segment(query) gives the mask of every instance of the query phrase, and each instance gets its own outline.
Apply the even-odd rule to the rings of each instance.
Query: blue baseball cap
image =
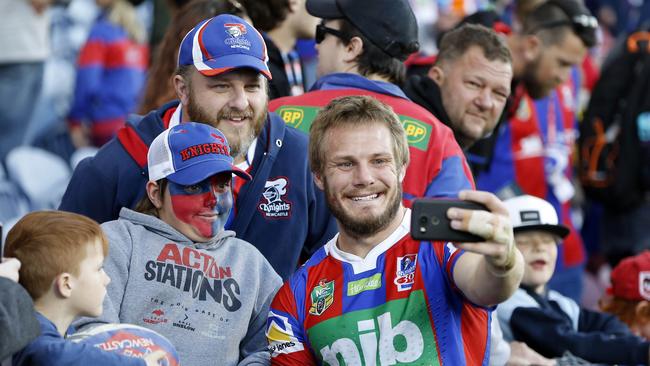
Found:
[[[216,174],[230,172],[246,180],[252,179],[249,174],[233,165],[233,159],[230,155],[230,149],[226,138],[221,131],[206,124],[191,122],[187,122],[175,126],[164,131],[153,140],[149,149],[147,158],[148,160],[149,180],[154,181],[164,178],[181,185],[191,185],[196,184]]]
[[[203,21],[193,28],[182,40],[179,51],[178,66],[194,65],[200,73],[206,76],[213,76],[239,68],[251,68],[261,72],[266,78],[271,79],[271,73],[268,67],[268,58],[266,45],[260,33],[242,18],[228,14],[222,14]]]

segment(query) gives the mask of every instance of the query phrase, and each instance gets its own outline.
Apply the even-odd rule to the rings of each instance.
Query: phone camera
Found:
[[[436,216],[432,216],[431,219],[431,224],[434,225],[434,226],[439,224],[440,223],[440,219]]]

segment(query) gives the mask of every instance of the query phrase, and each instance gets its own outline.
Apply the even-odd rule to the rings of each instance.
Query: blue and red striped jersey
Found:
[[[344,252],[336,247],[337,236],[322,248],[284,284],[273,301],[267,322],[267,334],[273,365],[388,365],[403,364],[426,365],[486,365],[488,361],[490,310],[470,303],[454,285],[452,273],[457,259],[464,253],[449,243],[415,241],[409,235],[410,209],[397,230],[371,250],[364,259]]]

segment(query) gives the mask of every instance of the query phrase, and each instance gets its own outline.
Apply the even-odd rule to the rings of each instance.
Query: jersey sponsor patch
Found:
[[[397,291],[403,291],[410,290],[413,285],[415,277],[415,273],[417,261],[417,254],[408,254],[402,257],[397,257],[397,265],[396,276],[394,280],[395,285],[397,285]]]
[[[402,364],[425,365],[438,365],[438,353],[423,291],[412,291],[408,298],[390,301],[374,308],[354,311],[321,322],[307,330],[315,356],[326,365],[339,365],[341,360],[346,365],[389,365]]]
[[[416,148],[423,151],[427,150],[428,145],[431,133],[431,126],[423,122],[417,121],[412,119],[408,119],[400,115],[400,119],[406,132],[408,144],[412,147]]]
[[[266,218],[275,219],[287,218],[291,217],[292,203],[287,199],[287,195],[289,187],[289,180],[285,177],[276,177],[266,182],[262,197],[258,205],[258,209]]]
[[[309,134],[310,127],[317,114],[321,107],[293,106],[281,106],[275,111],[284,121],[288,125]]]
[[[286,354],[301,351],[304,349],[303,345],[294,333],[294,329],[290,323],[288,317],[282,315],[271,310],[268,317],[266,330],[266,334],[269,344],[269,351],[273,357],[274,357],[280,354]]]
[[[313,288],[310,295],[311,301],[311,307],[310,305],[309,313],[313,315],[320,316],[326,310],[330,307],[334,300],[334,296],[335,284],[334,280],[327,282],[326,283],[327,279],[321,279],[318,285]]]
[[[375,274],[375,275],[357,280],[348,282],[347,289],[347,296],[353,296],[365,291],[373,290],[381,288],[382,278],[382,274],[380,273]]]

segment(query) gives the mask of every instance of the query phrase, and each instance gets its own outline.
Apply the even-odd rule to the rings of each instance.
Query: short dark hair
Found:
[[[588,9],[577,0],[550,0],[541,4],[532,10],[523,20],[523,34],[536,34],[547,45],[555,45],[563,41],[568,31],[572,31],[575,35],[579,37],[583,43],[588,48],[593,47],[596,43],[596,35],[597,21],[591,14]]]
[[[512,64],[512,58],[510,50],[503,37],[499,36],[495,31],[479,24],[463,24],[463,25],[446,33],[442,38],[439,47],[439,52],[437,56],[435,64],[450,61],[454,61],[466,53],[470,48],[475,46],[481,49],[485,58],[490,61],[498,60],[508,64]]]
[[[266,32],[271,31],[280,25],[287,17],[290,9],[289,0],[241,0],[242,4],[246,10],[252,21],[254,26],[259,30]]]
[[[376,74],[385,77],[391,82],[398,85],[403,84],[406,76],[406,68],[402,61],[389,55],[373,43],[366,37],[350,22],[346,19],[338,19],[340,22],[340,31],[351,39],[353,37],[359,37],[363,43],[363,50],[356,60],[359,73],[364,76],[368,76],[372,74]],[[343,40],[340,41],[349,44]]]

